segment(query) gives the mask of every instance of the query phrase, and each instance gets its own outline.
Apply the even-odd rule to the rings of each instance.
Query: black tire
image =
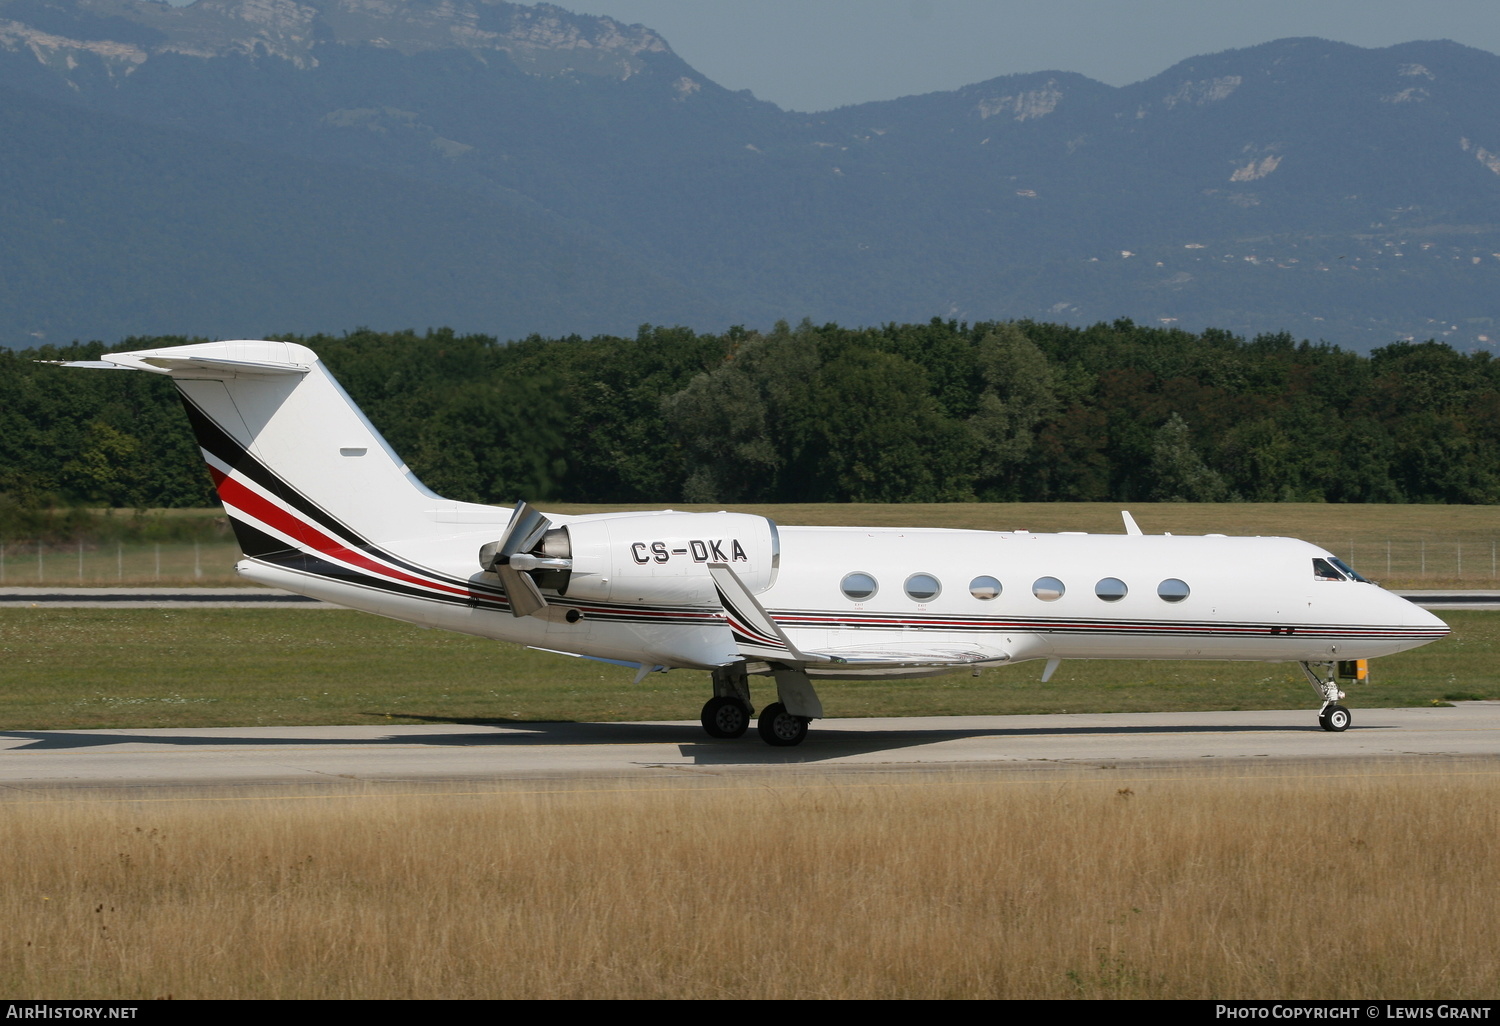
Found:
[[[725,697],[715,697],[706,702],[701,711],[701,723],[704,729],[711,737],[727,739],[737,738],[744,735],[748,729],[752,714],[751,709],[738,699]]]
[[[1333,704],[1325,708],[1319,715],[1319,724],[1325,731],[1336,732],[1342,732],[1348,729],[1352,722],[1352,716],[1347,708],[1337,704]]]
[[[801,744],[807,735],[809,718],[793,716],[786,709],[784,705],[778,702],[766,707],[762,712],[758,721],[758,731],[763,741],[769,745],[777,747],[791,747]]]

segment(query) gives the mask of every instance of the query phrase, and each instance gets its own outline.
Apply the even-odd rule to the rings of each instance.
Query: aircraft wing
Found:
[[[972,646],[916,646],[889,645],[854,648],[834,648],[806,654],[820,657],[830,662],[860,669],[937,668],[1008,662],[1011,656],[1003,651]]]
[[[846,665],[857,669],[942,668],[1009,661],[1009,654],[1002,651],[973,646],[913,645],[884,645],[809,651],[798,648],[726,563],[709,563],[709,568],[722,606],[741,655],[748,659],[776,661],[786,663]]]

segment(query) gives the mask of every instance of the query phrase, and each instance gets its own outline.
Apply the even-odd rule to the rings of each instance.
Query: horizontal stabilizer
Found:
[[[137,370],[180,378],[207,380],[229,380],[244,375],[304,375],[310,371],[316,358],[302,347],[280,342],[241,341],[236,342],[210,343],[124,353],[104,354],[100,360],[63,362],[61,366],[82,369],[114,369]]]
[[[76,369],[125,370],[132,369],[119,364],[102,361],[69,361],[35,360],[35,363],[47,364]]]

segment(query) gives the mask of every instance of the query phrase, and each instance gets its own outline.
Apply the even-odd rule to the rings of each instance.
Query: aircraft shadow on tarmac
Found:
[[[527,734],[435,735],[411,739],[413,743],[508,746],[589,745],[676,743],[682,756],[702,765],[810,763],[862,754],[875,754],[947,741],[990,737],[998,739],[1010,738],[1091,735],[1206,734],[1261,732],[1323,733],[1317,726],[1187,725],[1061,726],[1013,728],[931,727],[871,731],[839,728],[836,720],[824,720],[810,730],[805,743],[793,748],[774,748],[761,743],[754,730],[737,739],[708,739],[697,724],[645,723],[536,723],[496,719],[450,720],[405,714],[403,718],[522,730]]]
[[[0,730],[0,743],[19,740],[27,743],[0,748],[0,753],[74,750],[128,744],[176,747],[304,747],[315,746],[516,747],[676,744],[682,756],[705,765],[807,763],[862,754],[874,754],[935,743],[987,737],[998,739],[1104,735],[1123,736],[1160,734],[1321,733],[1316,725],[1191,724],[1187,725],[1058,726],[988,728],[930,727],[870,731],[838,728],[836,720],[826,720],[811,730],[805,743],[795,748],[774,748],[761,743],[753,730],[737,740],[707,739],[697,724],[631,723],[522,722],[499,719],[458,720],[406,714],[401,718],[461,726],[504,728],[502,732],[455,732],[434,734],[401,734],[364,738],[301,736],[236,737],[219,734],[146,734],[94,731],[50,731]]]

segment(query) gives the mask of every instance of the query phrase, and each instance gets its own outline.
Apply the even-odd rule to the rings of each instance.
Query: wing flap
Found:
[[[1008,652],[974,646],[911,646],[891,645],[854,648],[823,649],[814,654],[832,662],[862,669],[939,668],[1004,663],[1012,659]]]

